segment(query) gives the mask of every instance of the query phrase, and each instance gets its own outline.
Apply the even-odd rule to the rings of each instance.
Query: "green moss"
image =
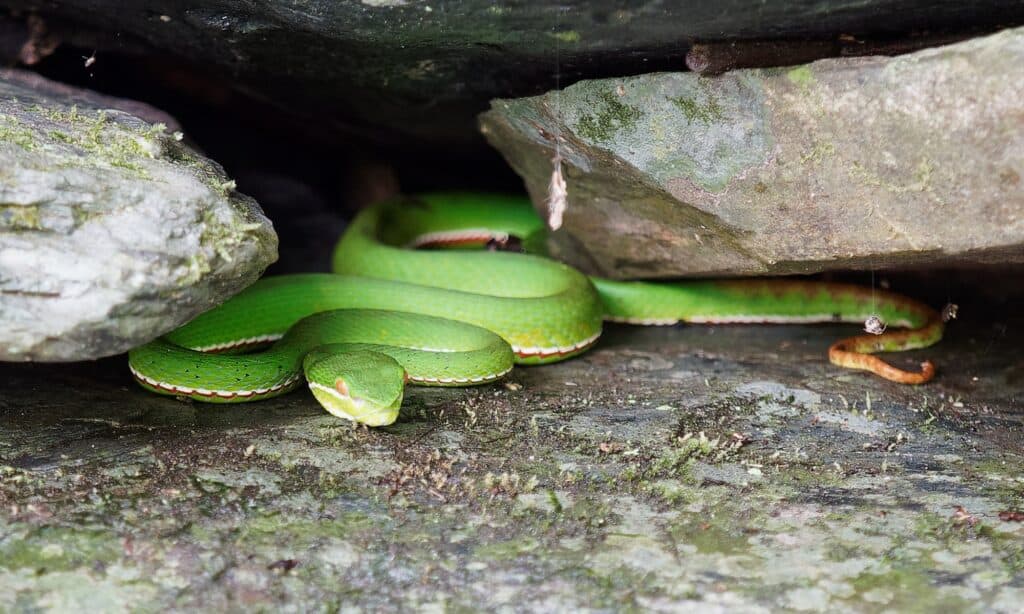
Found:
[[[701,498],[701,494],[697,488],[685,484],[681,481],[676,479],[665,479],[651,482],[646,482],[642,485],[649,493],[658,497],[665,503],[672,506],[677,506],[692,502]]]
[[[552,506],[552,510],[555,514],[559,514],[563,511],[563,507],[557,495],[554,490],[548,489],[547,492],[549,502]]]
[[[138,171],[143,169],[136,163],[137,159],[146,155],[141,144],[137,139],[114,126],[109,126],[114,130],[108,131],[108,119],[105,112],[99,111],[89,127],[84,140],[78,143],[90,153],[99,156],[112,166]]]
[[[642,114],[638,108],[622,103],[614,93],[605,91],[598,94],[598,100],[594,102],[597,109],[595,113],[582,115],[575,126],[575,132],[589,140],[599,142],[605,142],[609,140],[619,131],[625,129],[632,129],[638,122]]]
[[[891,568],[882,573],[863,573],[852,579],[851,583],[858,597],[875,590],[891,593],[892,597],[885,605],[885,611],[910,612],[966,611],[970,604],[954,595],[935,591],[935,581],[929,576],[927,568],[921,568],[900,566]]]
[[[74,139],[68,134],[64,132],[57,130],[52,130],[48,133],[51,139],[67,143],[72,144],[74,143]]]
[[[814,82],[814,75],[809,65],[803,65],[792,69],[786,73],[788,80],[802,89],[808,89]]]
[[[88,205],[73,206],[71,210],[74,226],[77,228],[89,222],[94,219],[104,217],[104,213],[93,210],[93,208]]]
[[[218,194],[227,195],[235,189],[235,184],[233,180],[224,181],[223,176],[219,169],[209,161],[196,156],[190,149],[180,142],[181,134],[177,133],[173,135],[162,135],[162,154],[165,159],[179,166],[188,167],[199,180],[212,190]]]
[[[730,530],[719,525],[702,523],[702,524],[688,527],[688,530],[675,535],[676,541],[693,545],[701,554],[719,554],[723,555],[740,554],[748,552],[750,548],[748,537],[738,530]]]
[[[800,489],[806,489],[810,487],[826,488],[841,487],[844,477],[832,467],[819,465],[812,462],[787,463],[784,469],[774,476],[773,480],[777,485]]]
[[[14,230],[40,230],[42,227],[40,209],[38,205],[0,205],[0,228]]]
[[[707,102],[702,104],[692,97],[682,96],[678,96],[667,99],[682,112],[686,118],[688,124],[698,121],[705,124],[709,124],[723,118],[723,112],[721,107],[715,99],[709,96]]]
[[[76,124],[83,120],[83,116],[79,112],[77,106],[73,106],[67,111],[57,108],[46,111],[40,108],[39,111],[45,114],[47,118],[54,122],[69,124]]]
[[[51,139],[71,146],[86,153],[86,159],[96,164],[125,169],[141,176],[146,176],[145,170],[140,163],[141,158],[154,158],[153,152],[156,148],[151,142],[156,136],[164,131],[165,127],[161,124],[152,125],[140,130],[133,130],[110,120],[105,111],[98,111],[94,114],[79,112],[76,106],[68,110],[56,109],[43,114],[48,120],[60,125],[46,132]]]
[[[236,539],[239,544],[248,547],[270,546],[284,543],[290,548],[298,550],[310,547],[329,538],[352,538],[372,528],[373,524],[367,515],[357,512],[349,512],[328,520],[315,521],[302,518],[295,518],[288,514],[268,514],[256,517],[247,522],[240,528]]]
[[[256,223],[226,224],[210,211],[204,214],[202,221],[204,231],[200,239],[203,246],[213,249],[221,259],[231,263],[232,259],[230,248],[240,244],[246,239],[251,232],[262,229],[262,224]],[[228,181],[219,186],[222,194],[226,196],[234,189],[234,181]],[[209,263],[201,264],[200,268],[209,267]]]
[[[997,559],[1012,576],[1024,572],[1024,546],[1015,534],[1000,532],[993,527],[980,522],[972,526],[966,522],[956,522],[954,518],[940,515],[933,512],[923,512],[917,518],[914,525],[915,535],[921,540],[934,542],[940,546],[956,551],[960,544],[979,539],[984,540],[990,545]]]
[[[10,569],[29,568],[41,573],[52,571],[66,571],[82,567],[91,567],[97,564],[115,561],[121,556],[121,542],[117,537],[105,532],[79,528],[75,529],[67,529],[60,527],[42,527],[24,534],[10,534],[0,542],[0,567]]]
[[[478,560],[509,561],[534,551],[538,549],[540,545],[535,539],[526,539],[524,540],[516,539],[512,540],[481,545],[475,549],[473,559]]]
[[[32,151],[36,147],[35,136],[31,130],[24,127],[18,119],[12,116],[4,115],[0,115],[0,142],[10,142],[28,151]]]
[[[559,41],[566,43],[578,43],[581,39],[579,32],[572,30],[568,30],[550,34]]]
[[[801,163],[814,162],[819,162],[827,157],[831,157],[835,155],[836,151],[835,145],[831,143],[825,143],[817,142],[810,151],[801,156]]]

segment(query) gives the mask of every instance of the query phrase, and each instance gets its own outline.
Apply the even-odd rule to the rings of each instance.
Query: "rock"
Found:
[[[172,329],[251,284],[276,257],[277,237],[254,200],[237,192],[221,167],[179,143],[180,135],[167,133],[162,124],[149,124],[134,116],[89,101],[89,96],[61,96],[52,88],[30,89],[0,74],[0,322],[0,360],[62,361],[88,359],[120,353]]]
[[[915,31],[954,31],[1023,23],[1024,11],[1017,0],[986,0],[981,3],[918,0],[896,4],[886,0],[774,1],[753,4],[746,0],[664,2],[656,0],[579,0],[497,3],[487,0],[412,2],[405,0],[364,0],[356,3],[331,0],[208,0],[199,4],[145,0],[5,0],[5,7],[39,11],[47,27],[34,27],[28,43],[33,57],[42,55],[50,36],[58,35],[90,53],[95,48],[100,66],[111,53],[134,52],[140,41],[165,58],[168,53],[220,76],[280,108],[322,120],[310,123],[320,130],[352,123],[361,132],[367,125],[434,141],[473,138],[473,117],[495,96],[528,95],[552,86],[555,72],[561,72],[563,81],[649,71],[650,62],[680,69],[691,42],[768,38],[835,39],[842,34],[897,38]],[[100,31],[89,46],[83,31],[90,27]]]
[[[617,277],[791,274],[825,270],[1024,261],[1024,141],[1020,136],[1024,96],[1024,29],[1011,29],[990,36],[893,58],[828,59],[790,69],[739,70],[709,79],[689,73],[665,73],[577,83],[561,92],[514,100],[497,100],[481,118],[481,131],[525,180],[535,204],[545,200],[556,136],[562,137],[569,202],[562,231],[553,234],[552,250],[562,258],[593,273]]]
[[[31,90],[38,96],[60,100],[63,104],[67,104],[102,109],[115,109],[134,116],[150,124],[163,124],[166,132],[172,133],[181,131],[182,127],[176,118],[163,110],[140,101],[106,95],[90,90],[78,88],[70,85],[49,79],[37,73],[25,70],[0,68],[0,80],[17,87]]]
[[[129,383],[121,358],[66,365],[0,363],[0,612],[298,611],[307,603],[342,612],[773,612],[812,607],[818,612],[1020,612],[1023,523],[1007,519],[1024,510],[1024,411],[1024,315],[1020,309],[1024,278],[999,271],[984,281],[1007,288],[1001,307],[969,295],[955,332],[936,346],[897,360],[936,359],[945,369],[926,387],[889,385],[868,374],[842,373],[825,359],[826,348],[852,326],[608,327],[598,347],[571,361],[512,371],[513,390],[498,383],[471,389],[409,387],[400,423],[379,429],[353,428],[328,416],[308,391],[216,409],[153,394]],[[879,424],[877,435],[815,418],[819,413]],[[787,404],[797,412],[765,414],[764,403]],[[637,356],[672,369],[636,368]]]

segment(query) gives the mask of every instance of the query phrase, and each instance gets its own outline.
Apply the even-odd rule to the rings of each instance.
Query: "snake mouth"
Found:
[[[327,386],[314,382],[309,382],[309,387],[314,396],[327,411],[334,416],[370,426],[385,426],[391,424],[397,419],[402,398],[398,397],[395,402],[387,405],[378,404],[367,400],[343,394],[335,387]]]

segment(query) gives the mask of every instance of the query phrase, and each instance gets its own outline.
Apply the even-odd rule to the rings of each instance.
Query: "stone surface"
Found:
[[[421,1],[387,0],[340,2],[333,0],[208,0],[200,4],[178,0],[4,0],[0,6],[36,10],[47,20],[45,31],[97,51],[99,68],[110,53],[137,52],[140,42],[162,55],[171,53],[299,116],[315,117],[317,131],[339,123],[362,132],[368,126],[431,140],[467,140],[474,136],[472,119],[492,97],[532,94],[552,86],[554,73],[560,68],[564,80],[650,71],[648,61],[681,68],[688,45],[694,41],[797,37],[833,39],[840,35],[899,36],[918,31],[943,31],[1023,23],[1024,9],[1017,0],[987,0],[982,3],[924,0],[896,3],[886,0],[783,1],[754,3],[744,0],[665,2],[657,1],[579,0],[494,3],[488,0]],[[101,32],[90,42],[83,31],[90,26]],[[61,29],[61,19],[72,23]]]
[[[618,277],[789,274],[838,269],[1024,260],[1024,139],[1024,29],[1011,29],[986,37],[893,58],[828,59],[788,69],[740,70],[709,79],[690,73],[665,73],[578,83],[562,91],[524,99],[497,100],[480,121],[485,135],[524,179],[536,204],[545,200],[556,136],[560,134],[570,200],[563,230],[552,237],[555,254],[592,273]]]
[[[123,358],[78,365],[0,365],[0,611],[26,612],[75,606],[80,609],[302,611],[604,611],[1017,612],[1024,597],[1024,525],[1003,512],[1024,511],[1024,364],[1020,353],[1024,332],[1018,297],[1005,302],[978,300],[954,285],[962,313],[939,346],[894,358],[902,366],[932,357],[941,370],[935,383],[906,388],[828,366],[824,357],[828,345],[850,327],[681,327],[650,329],[611,327],[596,349],[572,361],[546,367],[516,369],[509,383],[462,390],[411,388],[399,423],[381,430],[354,429],[325,414],[306,391],[247,406],[217,407],[150,395],[132,383]],[[1010,288],[1024,288],[1020,274],[1002,280]]]
[[[234,191],[233,184],[218,165],[189,149],[160,124],[150,124],[124,112],[108,108],[105,98],[81,94],[66,96],[59,86],[36,89],[24,87],[24,78],[0,79],[0,322],[0,360],[62,361],[87,359],[119,353],[174,328],[252,283],[276,257],[277,238],[255,201]]]

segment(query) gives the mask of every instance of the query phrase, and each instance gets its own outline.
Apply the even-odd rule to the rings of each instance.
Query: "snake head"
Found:
[[[394,359],[382,353],[362,350],[352,351],[342,346],[326,345],[312,352],[304,361],[304,368],[311,391],[324,408],[333,415],[371,426],[381,426],[391,424],[397,419],[403,398],[406,375],[405,369]]]

